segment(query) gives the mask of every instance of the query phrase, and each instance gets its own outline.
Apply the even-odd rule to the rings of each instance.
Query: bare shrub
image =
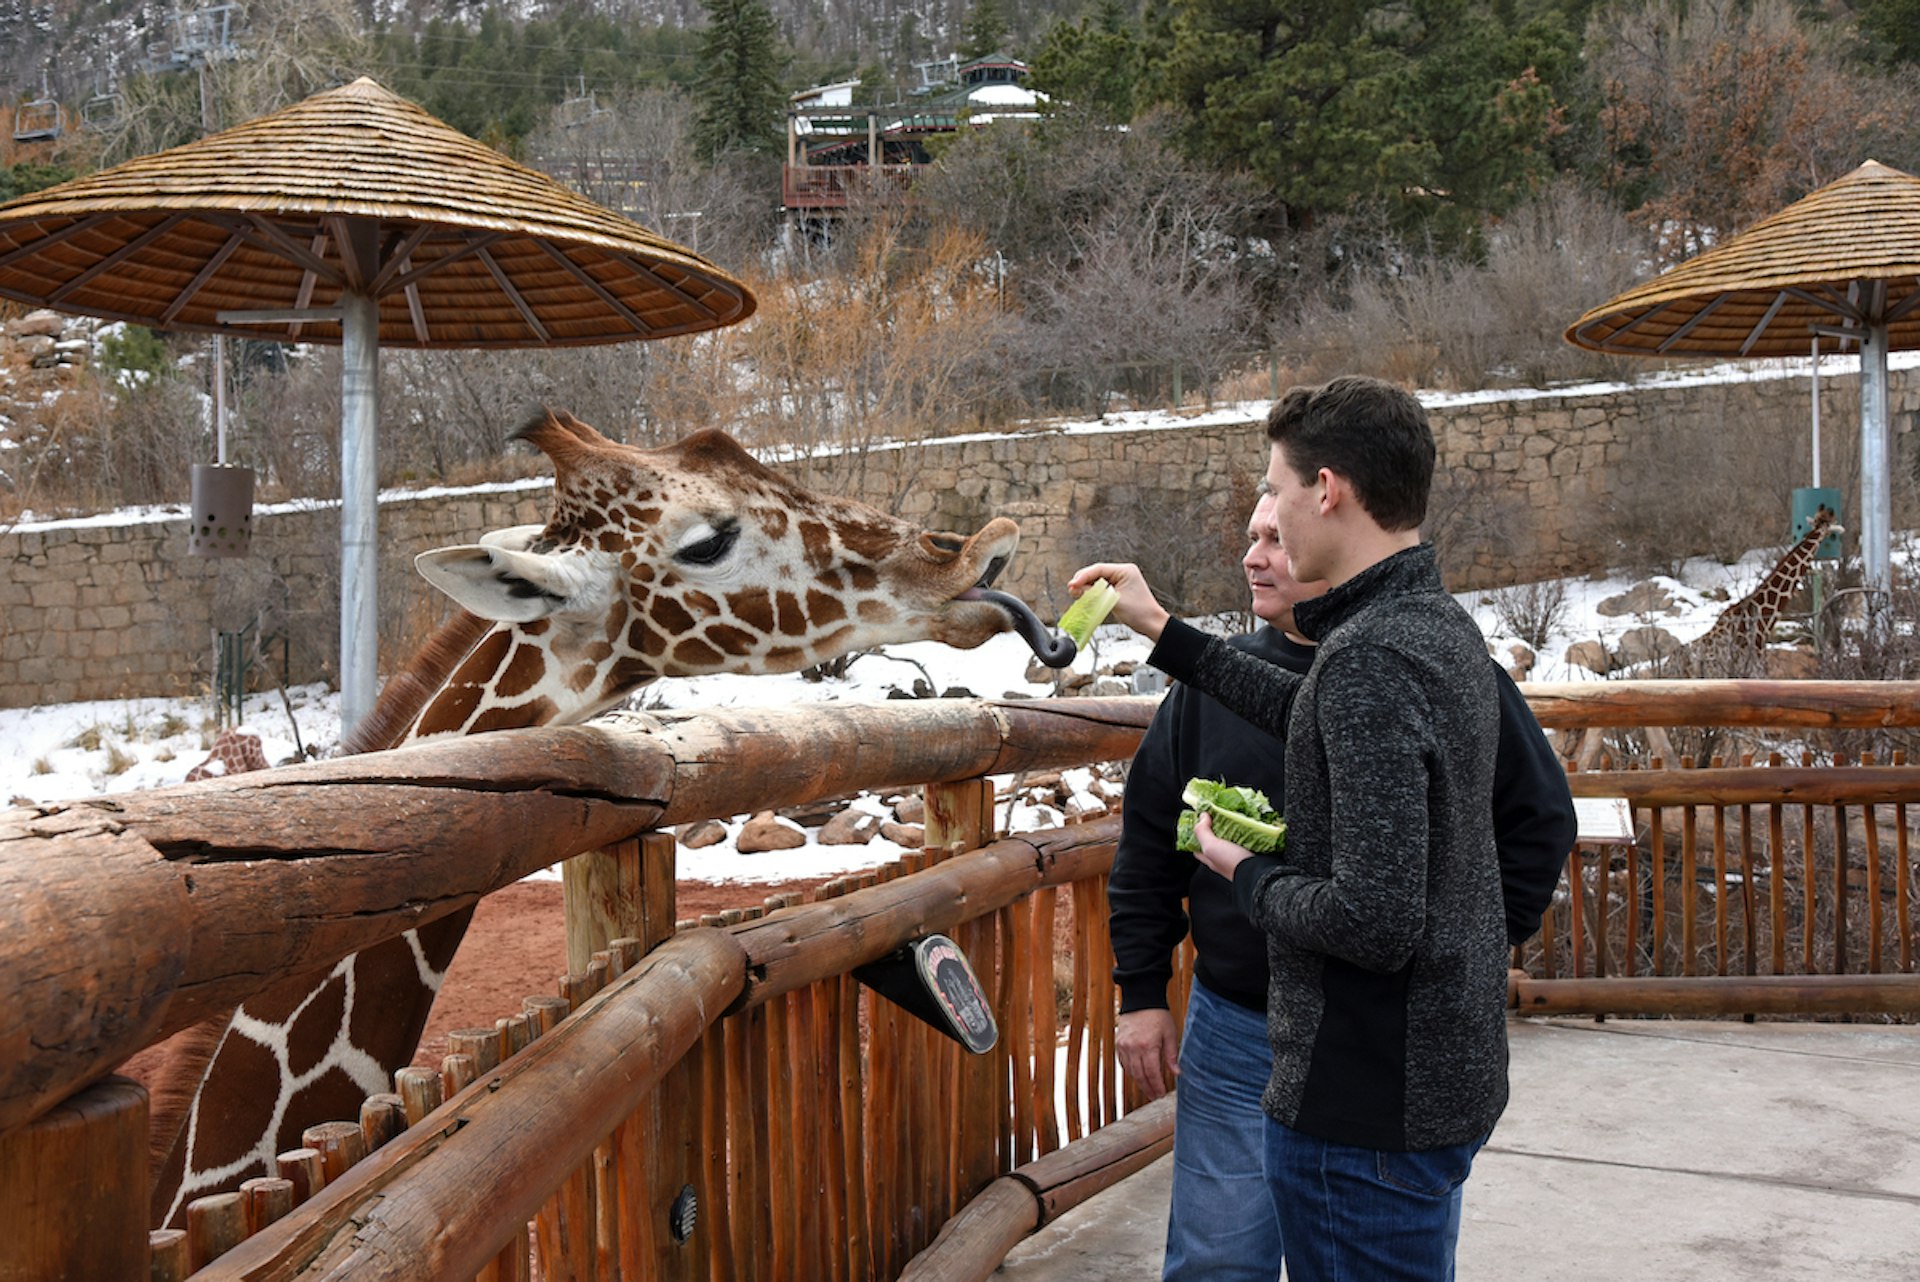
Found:
[[[1566,178],[1486,229],[1480,258],[1454,258],[1407,250],[1362,260],[1276,329],[1275,342],[1292,359],[1301,381],[1319,382],[1343,373],[1365,373],[1407,386],[1465,389],[1512,385],[1544,386],[1563,379],[1627,377],[1634,368],[1626,359],[1587,352],[1566,343],[1560,335],[1581,299],[1596,304],[1631,284],[1649,259],[1648,242],[1597,192]]]
[[[1224,492],[1206,496],[1189,491],[1149,490],[1125,483],[1103,485],[1092,504],[1074,512],[1069,535],[1080,561],[1113,560],[1137,563],[1163,603],[1174,614],[1229,613],[1242,630],[1253,625],[1246,613],[1249,592],[1238,560],[1246,548],[1246,522],[1256,500],[1253,478],[1238,479]]]
[[[1590,543],[1612,550],[1611,563],[1659,571],[1677,578],[1688,557],[1707,554],[1730,564],[1751,548],[1785,532],[1793,487],[1805,482],[1808,433],[1803,402],[1748,383],[1689,389],[1689,400],[1718,405],[1718,413],[1698,413],[1666,422],[1645,419],[1640,434],[1627,442],[1626,457],[1611,469],[1609,488],[1589,508],[1568,518],[1588,526]]]
[[[1521,529],[1523,497],[1489,471],[1465,466],[1437,468],[1421,533],[1433,543],[1444,579],[1458,589],[1502,581],[1496,577],[1510,561],[1508,550]]]
[[[1492,594],[1495,617],[1503,629],[1537,651],[1542,650],[1561,629],[1567,612],[1566,586],[1564,580],[1550,580],[1497,588]]]

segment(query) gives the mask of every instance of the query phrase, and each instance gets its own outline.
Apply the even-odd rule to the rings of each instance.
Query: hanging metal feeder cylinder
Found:
[[[256,475],[251,467],[221,464],[194,464],[191,476],[191,516],[187,547],[192,556],[215,558],[236,558],[249,556],[252,532],[251,518]]]

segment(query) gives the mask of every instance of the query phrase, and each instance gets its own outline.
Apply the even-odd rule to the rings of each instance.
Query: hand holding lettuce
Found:
[[[1257,854],[1275,853],[1284,847],[1285,821],[1272,807],[1267,797],[1258,790],[1195,777],[1187,782],[1181,797],[1186,806],[1178,818],[1176,848],[1187,853],[1201,853],[1194,827],[1202,812],[1211,816],[1213,833],[1217,836]]]

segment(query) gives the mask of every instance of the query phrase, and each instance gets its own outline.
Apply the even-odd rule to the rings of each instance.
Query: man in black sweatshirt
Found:
[[[1295,607],[1296,627],[1319,646],[1304,677],[1195,631],[1160,608],[1134,565],[1086,566],[1069,583],[1076,592],[1104,576],[1120,594],[1114,616],[1157,642],[1150,662],[1287,741],[1286,848],[1277,856],[1255,856],[1216,837],[1204,817],[1196,827],[1203,863],[1234,882],[1236,903],[1266,935],[1269,973],[1266,1009],[1273,1064],[1264,1094],[1266,1169],[1291,1281],[1451,1278],[1464,1180],[1506,1103],[1506,920],[1491,814],[1500,719],[1497,680],[1476,624],[1443,589],[1431,547],[1420,540],[1436,450],[1424,411],[1408,393],[1369,378],[1291,390],[1271,412],[1265,489],[1294,578],[1330,582],[1326,595]]]
[[[1122,1004],[1115,1044],[1122,1067],[1149,1098],[1159,1098],[1179,1079],[1173,1180],[1163,1281],[1272,1279],[1282,1254],[1279,1223],[1264,1175],[1262,1095],[1273,1062],[1266,1038],[1266,939],[1233,902],[1232,884],[1173,846],[1184,781],[1200,776],[1255,787],[1278,801],[1285,791],[1285,741],[1260,730],[1187,685],[1177,685],[1158,710],[1134,757],[1126,787],[1123,828],[1109,884],[1110,927]],[[1535,931],[1575,838],[1575,820],[1565,776],[1519,691],[1503,672],[1497,675],[1502,709],[1493,819],[1500,860],[1509,943],[1518,944]],[[1267,625],[1230,643],[1301,675],[1310,667],[1314,647],[1294,631],[1293,606],[1324,593],[1326,583],[1300,584],[1292,578],[1278,538],[1271,496],[1263,496],[1251,517],[1244,563],[1254,614]],[[1190,930],[1198,971],[1181,1038],[1168,1006],[1173,951]]]

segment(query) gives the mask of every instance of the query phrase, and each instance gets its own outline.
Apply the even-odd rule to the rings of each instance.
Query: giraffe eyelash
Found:
[[[673,559],[678,563],[702,566],[710,566],[720,561],[732,550],[740,531],[738,522],[728,518],[712,526],[697,526],[673,553]]]

